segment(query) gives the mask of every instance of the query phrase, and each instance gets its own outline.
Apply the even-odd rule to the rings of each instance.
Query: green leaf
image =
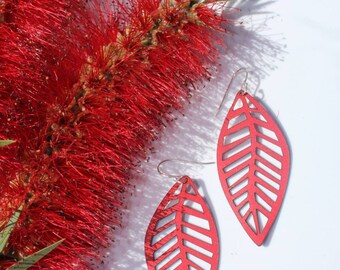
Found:
[[[14,140],[0,140],[0,147],[3,147],[11,144],[15,142]]]
[[[0,233],[0,253],[2,252],[5,247],[8,240],[12,231],[16,224],[20,216],[21,211],[23,207],[23,205],[21,205],[15,212],[9,221],[6,226]]]
[[[53,250],[65,240],[66,239],[61,239],[53,244],[43,249],[42,249],[18,262],[14,265],[7,269],[10,270],[25,270],[27,269],[36,263],[45,256]]]

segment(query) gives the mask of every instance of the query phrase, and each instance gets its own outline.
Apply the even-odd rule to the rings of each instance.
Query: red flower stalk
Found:
[[[120,224],[120,210],[124,202],[124,192],[138,161],[147,157],[150,145],[167,121],[172,119],[171,113],[182,108],[185,100],[189,97],[191,86],[198,80],[209,77],[208,67],[215,61],[216,52],[214,46],[216,39],[212,30],[221,31],[222,17],[214,10],[221,7],[218,0],[204,1],[172,0],[134,0],[124,5],[118,0],[110,3],[98,0],[89,1],[73,0],[6,0],[0,2],[0,139],[11,139],[17,142],[0,149],[0,226],[4,226],[17,208],[23,204],[20,218],[0,259],[0,269],[61,239],[66,239],[57,249],[36,264],[33,268],[53,269],[90,269],[89,259],[99,255],[99,249],[109,244],[108,236],[112,229]]]

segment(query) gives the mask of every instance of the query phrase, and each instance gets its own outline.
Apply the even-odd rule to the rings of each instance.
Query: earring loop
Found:
[[[245,72],[246,75],[241,87],[241,92],[242,90],[244,95],[245,94],[247,93],[247,86],[248,74],[249,74],[247,69],[243,67],[241,68],[240,68],[235,72],[234,73],[228,85],[221,102],[219,106],[215,116],[219,116],[218,115],[221,111],[223,105],[225,101],[227,94],[231,87],[231,86],[235,79],[237,75],[243,72]]]
[[[215,162],[204,162],[192,161],[181,159],[167,159],[160,162],[157,167],[157,170],[160,175],[172,178],[179,178],[183,176],[183,174],[179,175],[174,175],[168,174],[162,171],[161,168],[164,163],[171,162],[176,162],[184,164],[201,165],[208,165],[215,164]]]

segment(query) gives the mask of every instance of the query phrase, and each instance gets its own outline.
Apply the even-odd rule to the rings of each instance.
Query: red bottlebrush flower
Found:
[[[0,269],[61,239],[66,238],[62,244],[33,267],[47,269],[90,269],[89,259],[99,256],[98,250],[109,244],[108,236],[112,229],[120,224],[120,210],[124,202],[124,191],[128,186],[132,171],[136,170],[136,163],[148,155],[147,149],[167,121],[172,119],[171,112],[182,108],[184,101],[189,96],[191,84],[209,76],[207,68],[214,62],[216,52],[214,48],[215,36],[212,30],[221,31],[221,16],[216,13],[214,6],[219,0],[202,1],[172,0],[134,0],[125,5],[121,1],[43,0],[6,0],[0,2],[0,139],[14,139],[16,143],[0,149],[0,209],[0,226],[4,226],[17,208],[23,204],[21,215],[0,260]]]

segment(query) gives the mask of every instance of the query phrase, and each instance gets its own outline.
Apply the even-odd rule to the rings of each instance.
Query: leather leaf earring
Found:
[[[283,200],[287,186],[290,167],[290,155],[289,148],[284,135],[280,128],[271,116],[260,103],[244,90],[240,90],[237,94],[233,103],[226,117],[219,136],[217,151],[217,159],[218,171],[222,187],[229,203],[242,226],[254,242],[258,245],[262,245],[277,216]],[[234,74],[233,79],[238,72],[247,70],[241,69]]]
[[[148,227],[145,238],[145,252],[147,264],[149,270],[159,269],[207,269],[218,270],[219,248],[219,244],[217,232],[214,220],[209,208],[201,196],[192,180],[187,176],[183,176],[175,183],[165,196],[159,205],[152,218]]]

